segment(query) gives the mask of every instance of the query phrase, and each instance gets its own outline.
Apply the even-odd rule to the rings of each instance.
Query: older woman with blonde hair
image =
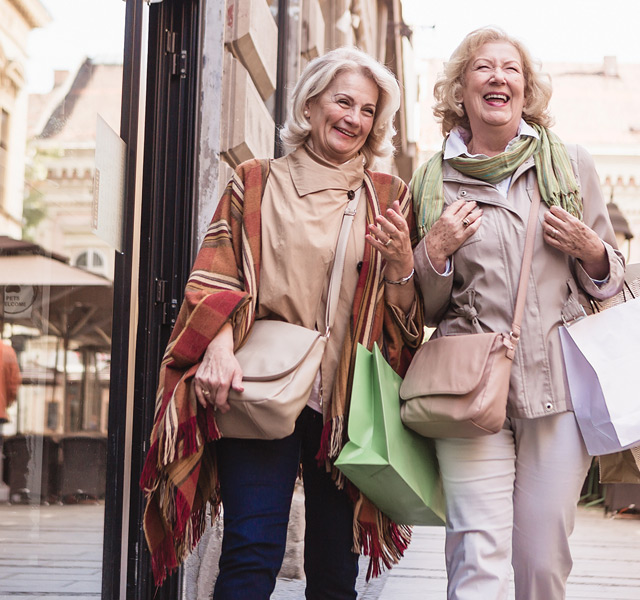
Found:
[[[447,502],[446,555],[449,600],[503,600],[508,597],[510,562],[514,572],[517,600],[559,600],[565,597],[565,586],[572,564],[568,542],[574,523],[577,502],[590,461],[573,413],[564,370],[558,328],[591,298],[604,299],[616,293],[622,284],[625,262],[618,251],[592,159],[584,149],[564,144],[551,130],[547,107],[551,94],[550,83],[538,72],[525,46],[497,28],[483,28],[470,33],[454,52],[435,88],[435,113],[445,137],[444,148],[417,171],[411,185],[421,240],[414,253],[416,275],[424,297],[426,323],[436,328],[434,336],[509,331],[512,322],[528,217],[536,187],[541,197],[533,257],[520,339],[512,367],[506,419],[501,432],[481,437],[435,439]]]
[[[341,48],[309,62],[293,92],[291,115],[280,135],[292,152],[277,160],[253,160],[239,166],[226,189],[204,239],[186,289],[185,299],[163,360],[155,424],[142,483],[148,495],[145,528],[159,582],[195,544],[203,526],[203,503],[224,507],[224,535],[214,599],[269,599],[283,559],[294,482],[301,469],[305,492],[305,550],[306,598],[319,600],[354,598],[359,550],[370,550],[373,568],[398,560],[406,544],[408,531],[382,516],[332,466],[346,440],[346,426],[357,343],[370,349],[377,343],[393,368],[403,374],[422,334],[422,311],[414,285],[412,247],[417,239],[407,186],[398,178],[369,170],[377,159],[392,155],[393,117],[399,107],[399,86],[391,73],[367,54],[352,48]],[[215,416],[230,410],[229,390],[243,391],[242,371],[235,355],[256,320],[270,318],[324,331],[328,281],[343,215],[352,198],[358,205],[348,241],[336,317],[308,404],[298,418],[294,433],[282,439],[267,440],[220,438]]]

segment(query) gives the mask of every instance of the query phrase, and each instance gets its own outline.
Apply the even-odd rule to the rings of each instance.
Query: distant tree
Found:
[[[47,161],[53,158],[61,158],[64,152],[60,149],[42,149],[29,142],[27,149],[25,167],[23,208],[22,217],[22,238],[27,240],[36,241],[34,237],[37,227],[47,216],[46,204],[42,193],[39,189],[40,183],[46,180],[48,171],[47,166]]]

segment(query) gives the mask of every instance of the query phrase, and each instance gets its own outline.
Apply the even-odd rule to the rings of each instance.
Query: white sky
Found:
[[[30,34],[27,45],[30,61],[27,67],[28,88],[30,92],[46,92],[52,88],[54,69],[74,69],[86,56],[109,61],[122,62],[124,39],[124,26],[126,3],[122,0],[40,0],[53,18],[51,23],[43,28],[33,30]]]
[[[448,58],[465,35],[476,28],[495,24],[523,42],[535,58],[548,62],[601,62],[605,55],[617,56],[619,62],[640,63],[640,0],[514,0],[498,2],[471,0],[457,0],[450,2],[431,0],[402,0],[404,20],[414,28],[413,44],[419,57]]]
[[[478,27],[491,24],[499,26],[525,43],[535,57],[543,61],[601,62],[604,55],[616,55],[620,62],[640,62],[640,0],[514,0],[490,3],[476,0],[457,0],[450,2],[435,0],[403,0],[404,19],[414,26],[413,44],[418,56],[447,58],[466,33]],[[28,48],[31,59],[27,72],[30,92],[44,92],[51,88],[54,69],[74,69],[85,56],[121,61],[124,38],[125,1],[121,0],[41,0],[54,18],[51,24],[30,34]]]

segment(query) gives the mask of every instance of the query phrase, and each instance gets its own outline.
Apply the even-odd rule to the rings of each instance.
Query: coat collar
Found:
[[[361,154],[341,166],[335,165],[324,160],[305,145],[288,154],[286,158],[292,180],[297,192],[301,196],[330,189],[335,189],[347,191],[361,186],[364,178],[364,164]]]

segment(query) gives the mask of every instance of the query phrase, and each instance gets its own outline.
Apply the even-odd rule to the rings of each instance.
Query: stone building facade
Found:
[[[24,174],[27,112],[26,68],[27,58],[26,41],[29,33],[32,29],[46,25],[49,21],[49,15],[39,0],[0,0],[0,79],[0,234],[21,238],[21,230],[23,190],[23,172]]]
[[[59,253],[69,258],[72,264],[113,279],[114,267],[114,249],[92,232],[96,142],[96,115],[100,116],[114,131],[119,132],[122,82],[122,65],[105,63],[91,59],[85,59],[76,70],[55,72],[53,88],[47,93],[29,95],[29,106],[27,155],[31,169],[28,178],[29,192],[36,201],[42,203],[44,218],[25,232],[49,251]]]
[[[630,262],[640,262],[640,64],[619,63],[614,56],[607,56],[600,64],[550,63],[542,66],[551,75],[554,91],[551,103],[551,111],[556,120],[555,131],[566,141],[584,145],[594,158],[605,200],[616,204],[628,222],[634,237],[630,240],[621,244],[621,249]]]

